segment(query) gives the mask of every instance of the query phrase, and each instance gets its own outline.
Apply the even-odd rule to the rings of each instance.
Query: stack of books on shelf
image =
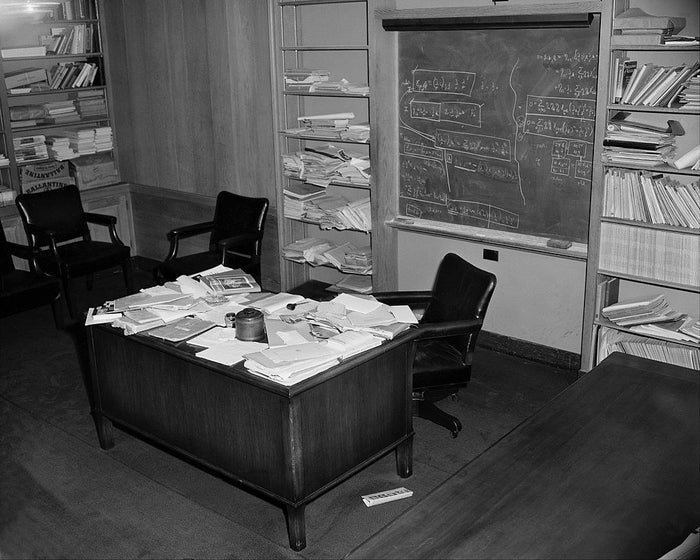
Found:
[[[615,67],[615,84],[613,102],[638,106],[661,107],[671,107],[687,87],[689,80],[699,72],[700,64],[696,62],[692,64],[681,64],[673,66],[666,66],[649,63],[640,64],[636,61],[622,60],[616,60]]]
[[[284,71],[285,89],[292,91],[309,91],[309,88],[315,83],[328,81],[331,73],[325,70],[315,69],[295,68],[297,69],[288,69]]]
[[[36,135],[32,136],[18,137],[13,138],[13,143],[16,161],[19,163],[38,161],[48,159],[48,152],[44,135]]]
[[[670,177],[659,174],[655,175],[648,172],[617,169],[606,169],[605,179],[603,216],[657,224],[664,224],[681,227],[700,229],[700,180],[685,185]]]
[[[672,160],[675,153],[675,135],[673,131],[678,124],[673,121],[669,121],[669,127],[658,127],[645,123],[626,120],[626,112],[614,116],[608,123],[603,143],[603,160],[609,163],[624,165],[643,166],[657,166],[665,164],[668,160]]]
[[[43,104],[35,104],[31,105],[19,105],[10,107],[10,124],[12,129],[31,127],[42,123],[47,114],[46,109]]]
[[[80,116],[73,100],[66,100],[64,101],[58,101],[48,102],[44,104],[46,111],[46,117],[43,121],[47,124],[55,124],[76,122],[80,120]]]
[[[39,57],[47,55],[47,50],[45,46],[41,45],[39,46],[9,47],[0,49],[0,54],[3,59],[8,59],[26,57]]]
[[[78,97],[75,101],[79,113],[84,121],[96,117],[107,115],[107,106],[103,91],[85,91],[78,93]]]
[[[700,369],[700,349],[694,347],[680,345],[670,341],[665,341],[603,327],[598,338],[598,346],[597,361],[601,361],[614,352],[619,352],[657,361],[676,365],[696,370]]]
[[[660,45],[665,43],[666,39],[678,34],[686,26],[686,20],[682,17],[662,16],[652,15],[638,8],[631,8],[614,17],[613,34],[611,40],[612,46],[641,45]]]
[[[31,67],[14,70],[8,70],[5,74],[5,87],[11,94],[24,93],[28,93],[32,91],[32,86],[37,84],[47,85],[47,74],[45,68]]]
[[[94,154],[98,152],[111,150],[113,146],[112,128],[109,125],[104,127],[90,128],[84,128],[73,130],[69,129],[56,131],[56,136],[60,136],[67,137],[70,142],[70,148],[79,155]]]
[[[358,247],[350,243],[337,244],[324,239],[312,237],[298,240],[283,247],[283,257],[294,262],[307,263],[316,266],[334,266],[343,272],[368,275],[372,273],[372,262],[371,251],[369,247]]]
[[[693,231],[668,230],[633,226],[603,221],[600,230],[600,252],[599,267],[601,271],[636,278],[647,279],[696,288],[700,287],[700,235]]]
[[[52,159],[59,161],[63,161],[73,159],[79,157],[79,154],[70,147],[70,142],[69,138],[60,136],[46,136],[46,143],[48,152]]]

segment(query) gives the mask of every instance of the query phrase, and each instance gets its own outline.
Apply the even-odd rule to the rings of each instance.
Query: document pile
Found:
[[[609,122],[603,143],[604,147],[603,157],[606,162],[624,165],[647,166],[657,166],[672,161],[675,149],[675,138],[676,132],[683,133],[676,121],[669,121],[669,127],[660,127],[640,122],[629,121],[625,119],[626,113],[620,113]]]
[[[351,243],[336,244],[328,240],[312,237],[295,241],[283,247],[283,258],[296,262],[306,262],[315,266],[333,266],[346,273],[367,275],[372,273],[372,260],[370,246],[357,247]]]
[[[303,217],[308,220],[317,223],[321,229],[336,229],[340,230],[351,229],[366,232],[371,231],[371,220],[370,197],[365,197],[352,202],[342,196],[334,194],[326,194],[322,196],[313,198],[304,205]]]
[[[408,306],[387,306],[370,295],[340,294],[329,302],[317,302],[295,294],[250,292],[226,296],[215,294],[203,277],[237,272],[220,266],[196,275],[179,277],[177,281],[149,288],[90,310],[85,324],[109,323],[124,330],[127,335],[139,333],[175,343],[185,343],[196,348],[195,356],[228,366],[244,361],[244,366],[252,373],[285,385],[291,385],[323,371],[345,359],[375,347],[410,327],[417,319]],[[225,316],[245,310],[256,312],[263,319],[265,338],[261,341],[239,340]]]
[[[330,145],[320,147],[308,148],[293,154],[286,154],[282,156],[285,175],[316,185],[326,187],[332,183],[365,185],[369,185],[370,175],[370,163],[368,157],[358,154],[350,154],[341,148]]]
[[[225,324],[225,314],[242,310],[239,300],[244,299],[245,293],[228,296],[218,294],[203,279],[211,275],[221,275],[248,276],[241,271],[221,265],[193,276],[181,276],[174,282],[168,282],[161,286],[150,287],[122,298],[106,302],[103,306],[89,310],[85,324],[110,323],[114,326],[123,329],[126,335],[130,335],[179,322],[180,326],[189,325],[189,337],[198,334],[197,325],[182,320],[195,316],[210,323],[210,327]],[[175,340],[171,336],[168,340]]]
[[[700,322],[696,319],[685,314],[673,310],[662,293],[651,297],[620,302],[603,308],[601,312],[603,316],[619,326],[626,327],[631,331],[636,333],[654,336],[669,340],[678,340],[699,343],[700,339]]]

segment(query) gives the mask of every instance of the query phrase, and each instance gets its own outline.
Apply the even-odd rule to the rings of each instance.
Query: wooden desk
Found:
[[[277,501],[286,508],[290,546],[297,551],[306,546],[304,508],[308,502],[389,451],[396,449],[398,475],[408,477],[412,472],[411,360],[412,356],[411,331],[289,388],[248,372],[241,364],[228,367],[194,357],[194,349],[185,344],[174,345],[143,335],[124,336],[121,330],[104,325],[88,327],[92,375],[93,411],[101,447],[109,450],[113,445],[112,421],[187,457]]]
[[[656,558],[675,547],[698,525],[700,514],[700,454],[698,372],[615,353],[531,417],[350,554],[348,558],[491,558]]]

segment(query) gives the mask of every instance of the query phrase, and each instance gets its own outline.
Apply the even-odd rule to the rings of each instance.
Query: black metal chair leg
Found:
[[[462,425],[459,419],[439,409],[433,402],[427,401],[416,401],[416,415],[446,428],[450,431],[453,438],[456,438],[459,432],[462,428]]]

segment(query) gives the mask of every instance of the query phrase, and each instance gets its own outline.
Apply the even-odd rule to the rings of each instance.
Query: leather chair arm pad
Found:
[[[8,241],[5,241],[4,244],[7,249],[12,256],[26,260],[30,260],[34,254],[38,252],[27,246]]]
[[[170,230],[167,234],[167,238],[170,240],[186,238],[213,231],[214,226],[214,222],[212,221],[184,226]]]
[[[115,225],[117,222],[117,218],[113,216],[109,215],[88,212],[84,212],[83,215],[87,222],[105,226]]]
[[[252,232],[248,233],[243,233],[232,236],[218,241],[218,246],[222,248],[226,249],[261,239],[263,233],[259,232]]]
[[[456,335],[463,335],[465,334],[479,332],[483,324],[483,319],[471,319],[473,320],[456,321],[440,323],[429,323],[419,324],[418,330],[417,340],[442,337]]]
[[[391,305],[401,305],[422,304],[424,305],[431,301],[432,297],[432,291],[397,291],[395,292],[380,292],[372,294],[375,298],[383,303]]]

